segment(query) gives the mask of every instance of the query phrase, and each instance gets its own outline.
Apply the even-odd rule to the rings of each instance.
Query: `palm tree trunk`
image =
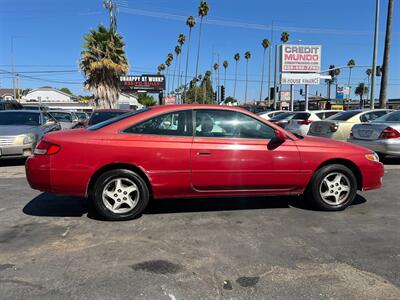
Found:
[[[349,71],[348,87],[349,90],[348,99],[350,99],[351,89],[350,85],[351,79],[352,69],[350,66]]]
[[[389,71],[390,56],[391,40],[392,27],[393,13],[393,8],[394,2],[393,0],[389,0],[388,5],[388,12],[386,29],[385,44],[383,62],[383,69],[381,81],[380,97],[379,98],[380,104],[380,108],[386,108],[387,100],[387,91]]]
[[[265,61],[265,57],[266,49],[265,47],[263,52],[262,69],[261,78],[260,95],[260,101],[262,101],[262,96],[264,79],[264,75]]]
[[[248,79],[248,59],[246,62],[246,76],[245,91],[245,103],[247,103],[247,95]]]
[[[225,67],[224,72],[224,86],[226,89],[226,73],[227,69]]]
[[[170,80],[170,75],[169,71],[170,67],[168,65],[167,70],[167,76],[168,80],[167,85],[167,90],[166,94],[169,95]]]
[[[235,96],[236,96],[236,92],[237,76],[237,69],[238,61],[236,61],[235,66],[235,74],[234,85],[233,98],[236,99]]]
[[[173,78],[171,91],[173,92],[171,93],[174,93],[175,87],[175,82],[176,70],[178,62],[178,58],[176,58],[174,68]]]
[[[192,29],[193,28],[189,27],[189,32],[187,48],[187,54],[186,58],[185,73],[184,89],[184,93],[185,95],[187,85],[188,67],[189,63],[190,45]]]
[[[327,97],[329,101],[331,98],[331,83],[329,80],[327,83],[328,90],[327,88]]]
[[[180,87],[182,83],[181,82],[181,58],[182,54],[180,54],[179,57],[178,75],[177,87],[179,90],[179,94],[181,94],[181,90]]]
[[[202,16],[200,20],[199,31],[199,38],[198,42],[197,57],[196,62],[195,77],[197,80],[198,73],[198,69],[200,53],[201,41],[202,26],[203,18]],[[194,98],[196,104],[197,102],[197,89],[195,89],[195,93]],[[197,86],[197,83],[196,84]],[[203,100],[204,102],[204,99]]]

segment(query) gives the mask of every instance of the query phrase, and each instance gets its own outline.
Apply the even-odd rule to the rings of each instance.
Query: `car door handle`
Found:
[[[211,152],[207,151],[201,151],[197,152],[197,155],[202,156],[212,155],[211,154]]]

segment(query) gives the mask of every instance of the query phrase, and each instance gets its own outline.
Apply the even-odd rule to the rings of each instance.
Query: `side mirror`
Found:
[[[275,139],[277,142],[281,142],[281,143],[285,141],[287,138],[285,134],[281,131],[279,130],[275,130]]]

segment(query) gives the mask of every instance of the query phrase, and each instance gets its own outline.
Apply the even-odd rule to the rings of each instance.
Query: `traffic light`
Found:
[[[222,84],[221,86],[220,97],[220,102],[224,102],[225,98],[225,88]]]
[[[303,89],[300,89],[300,95],[303,95]]]
[[[216,103],[217,101],[217,92],[214,92],[213,95],[213,102]]]

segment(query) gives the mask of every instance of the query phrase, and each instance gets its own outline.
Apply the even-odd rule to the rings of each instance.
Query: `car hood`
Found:
[[[35,133],[37,130],[38,126],[34,126],[16,125],[0,125],[0,136],[16,135],[30,133]]]
[[[311,136],[307,136],[302,139],[298,140],[297,143],[299,146],[308,147],[313,147],[321,149],[322,152],[324,148],[336,148],[341,150],[342,152],[344,149],[349,150],[346,152],[357,153],[369,153],[372,151],[363,147],[349,143],[326,138]]]

